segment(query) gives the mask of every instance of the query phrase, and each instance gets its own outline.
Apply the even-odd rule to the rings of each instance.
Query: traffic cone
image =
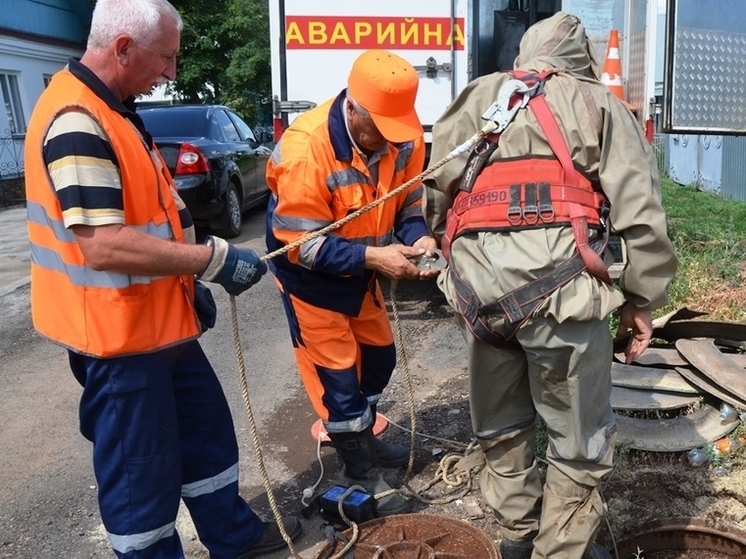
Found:
[[[603,72],[601,76],[601,82],[605,84],[613,93],[629,107],[632,108],[625,100],[624,89],[622,81],[622,71],[619,50],[619,41],[618,30],[612,29],[610,33],[606,57],[603,68]]]

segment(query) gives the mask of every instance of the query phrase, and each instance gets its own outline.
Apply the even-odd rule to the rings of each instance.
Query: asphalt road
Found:
[[[95,480],[90,463],[91,446],[77,431],[77,406],[80,389],[68,369],[65,351],[34,333],[29,314],[29,288],[22,275],[29,265],[22,225],[23,210],[0,210],[0,238],[4,247],[15,247],[0,253],[0,267],[16,267],[15,276],[0,277],[0,449],[0,559],[88,559],[113,557],[98,515]],[[250,403],[257,423],[263,461],[282,514],[297,514],[301,507],[301,492],[319,478],[316,446],[309,432],[315,418],[298,379],[280,299],[270,276],[237,299],[241,343],[246,361]],[[465,360],[461,339],[437,289],[432,283],[399,284],[398,295],[410,369],[414,372],[418,403],[424,402],[457,375],[463,375]],[[217,286],[212,289],[219,309],[218,324],[201,338],[203,346],[221,380],[232,408],[241,454],[240,491],[262,517],[271,518],[244,407],[231,328],[229,297]],[[263,252],[263,210],[254,210],[244,215],[244,233],[234,242]],[[302,559],[314,558],[323,539],[318,515],[304,522],[304,534],[296,543],[296,552]],[[404,391],[392,389],[382,400],[381,409],[397,424],[407,422],[408,408]],[[178,526],[188,559],[207,559],[207,553],[197,539],[188,517],[181,513]],[[320,489],[329,487],[342,478],[331,449],[321,448],[325,473]],[[284,550],[265,557],[279,559],[290,555]],[[401,371],[397,370],[394,384],[401,383]]]

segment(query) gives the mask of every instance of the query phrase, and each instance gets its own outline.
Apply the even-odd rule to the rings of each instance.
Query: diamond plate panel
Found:
[[[645,112],[645,106],[648,101],[645,94],[646,45],[646,34],[644,29],[636,32],[630,35],[630,43],[629,78],[627,84],[627,101],[637,109],[636,114],[637,118],[641,123]]]
[[[629,20],[628,24],[629,46],[627,50],[629,59],[627,66],[628,77],[627,82],[627,101],[636,108],[635,114],[638,120],[642,124],[647,111],[646,79],[647,61],[647,48],[646,41],[648,0],[629,0]]]
[[[674,127],[702,130],[746,130],[746,35],[693,28],[679,28],[676,35],[673,81],[672,120]]]

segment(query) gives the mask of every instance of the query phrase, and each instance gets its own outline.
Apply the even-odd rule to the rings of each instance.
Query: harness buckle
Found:
[[[524,82],[516,79],[510,79],[500,89],[498,93],[497,99],[485,112],[482,116],[482,119],[494,122],[498,127],[491,133],[498,134],[504,131],[508,124],[512,121],[516,114],[520,109],[525,107],[530,99],[539,90],[538,83],[530,87]],[[516,95],[523,96],[511,106],[511,99]]]
[[[555,211],[552,205],[541,205],[539,208],[539,217],[543,223],[548,224],[553,222],[555,217]]]
[[[540,216],[539,207],[535,205],[526,205],[522,211],[522,216],[525,221],[530,225],[536,224],[539,220]]]
[[[507,213],[507,220],[511,225],[516,226],[522,221],[523,216],[523,212],[520,206],[509,206]]]
[[[509,205],[507,212],[507,219],[509,224],[513,226],[518,226],[522,219],[523,213],[521,207],[521,194],[522,186],[519,184],[512,184],[509,189],[510,195],[509,193],[510,198]]]

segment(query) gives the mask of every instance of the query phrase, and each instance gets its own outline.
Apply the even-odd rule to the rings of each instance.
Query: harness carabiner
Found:
[[[507,126],[513,119],[518,111],[526,106],[531,98],[538,90],[539,86],[538,82],[529,87],[525,82],[517,79],[511,79],[504,84],[500,89],[498,93],[497,99],[485,112],[482,116],[482,119],[494,122],[497,126],[492,134],[499,134],[504,131]],[[521,100],[514,101],[511,107],[511,100],[517,95],[522,95]]]

